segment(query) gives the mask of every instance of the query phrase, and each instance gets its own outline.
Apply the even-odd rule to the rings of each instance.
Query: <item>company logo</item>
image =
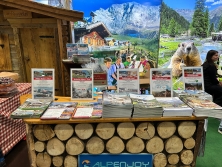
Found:
[[[88,160],[83,160],[82,163],[82,167],[90,167],[90,161]]]

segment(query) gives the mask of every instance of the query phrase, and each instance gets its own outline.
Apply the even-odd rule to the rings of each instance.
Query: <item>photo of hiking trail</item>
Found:
[[[161,7],[160,41],[159,45],[158,68],[172,68],[173,80],[174,85],[174,89],[178,89],[182,88],[182,81],[181,77],[182,73],[182,67],[185,66],[200,66],[205,60],[206,55],[208,51],[213,49],[218,51],[221,56],[222,52],[222,2],[218,0],[189,0],[185,1],[179,0],[175,3],[175,1],[169,0],[163,0]],[[220,56],[219,67],[222,66],[222,57]]]

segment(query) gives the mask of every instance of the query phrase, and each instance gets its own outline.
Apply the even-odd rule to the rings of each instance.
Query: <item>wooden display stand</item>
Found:
[[[202,133],[204,128],[204,121],[205,117],[163,117],[161,118],[112,118],[90,119],[53,120],[28,119],[24,119],[27,131],[27,140],[31,165],[32,167],[41,166],[52,166],[50,165],[69,167],[70,165],[73,167],[77,167],[78,161],[78,155],[84,153],[96,154],[109,153],[114,154],[129,153],[133,154],[150,153],[154,155],[153,163],[155,167],[176,166],[195,166],[199,148],[200,146]],[[62,101],[66,100],[69,101],[68,97],[62,97]],[[60,101],[59,96],[57,101]]]

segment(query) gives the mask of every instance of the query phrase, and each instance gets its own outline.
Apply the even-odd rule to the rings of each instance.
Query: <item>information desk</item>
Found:
[[[27,140],[31,165],[32,167],[41,166],[51,166],[78,167],[78,155],[84,153],[97,154],[108,153],[115,154],[128,153],[132,154],[149,153],[153,154],[153,162],[155,167],[174,166],[180,166],[182,167],[195,166],[197,156],[201,141],[201,138],[204,127],[204,117],[169,117],[165,118],[112,118],[90,119],[55,120],[25,119],[24,120],[27,130]]]
[[[25,125],[22,121],[21,119],[17,120],[14,120],[10,118],[10,114],[16,109],[20,106],[20,96],[24,95],[25,94],[30,94],[31,92],[31,83],[16,83],[16,85],[18,89],[18,94],[17,92],[14,96],[6,98],[0,98],[0,146],[4,155],[10,151],[21,139],[25,137]]]

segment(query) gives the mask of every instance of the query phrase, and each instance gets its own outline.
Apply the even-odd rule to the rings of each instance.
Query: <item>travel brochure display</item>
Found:
[[[222,117],[222,107],[216,104],[210,100],[201,97],[197,95],[184,95],[180,96],[180,99],[190,106],[190,107],[194,109],[194,110],[193,114],[198,117],[198,116],[202,117],[200,116],[212,117],[221,119]]]
[[[102,114],[102,101],[101,103],[99,99],[97,102],[82,102],[78,103],[78,105],[72,117],[72,118],[76,119],[74,118],[101,118]]]
[[[33,68],[31,69],[32,81],[32,99],[49,99],[53,100],[54,96],[54,87],[55,81],[54,77],[55,77],[54,73],[54,69],[48,68],[49,69],[45,68],[37,69],[38,68]]]
[[[78,44],[74,43],[68,43],[66,44],[67,52],[67,59],[68,59],[72,60],[72,56],[78,54]]]
[[[200,67],[184,67],[182,68],[183,78],[183,82],[184,90],[186,91],[195,90],[193,91],[200,90],[204,90],[203,74],[203,70],[201,65]]]
[[[70,75],[71,77],[71,100],[81,99],[82,100],[92,100],[93,98],[93,70],[91,69],[84,68],[78,69],[74,68],[76,69],[71,69]]]
[[[139,73],[138,69],[118,69],[117,72],[117,92],[121,93],[125,92],[124,93],[128,92],[129,93],[138,93],[140,92],[139,81]]]
[[[130,98],[127,94],[128,93],[111,93],[107,92],[103,94],[103,112],[102,117],[105,118],[116,118],[121,117],[130,118],[132,114],[133,105]]]
[[[52,102],[49,106],[47,110],[45,112],[41,117],[41,119],[70,119],[74,111],[77,106],[78,103],[76,102]]]
[[[193,110],[192,108],[191,108],[177,97],[165,97],[163,98],[156,98],[156,99],[160,104],[163,108],[163,114],[164,118],[166,116],[174,117],[172,116],[192,116]]]
[[[52,101],[49,99],[32,99],[28,98],[25,102],[14,111],[12,113],[10,116],[12,118],[40,118],[40,117],[48,107]]]
[[[166,68],[167,69],[151,68],[150,71],[150,94],[151,94],[155,97],[172,97],[173,93],[172,88],[172,69]]]
[[[145,95],[129,94],[129,95],[132,100],[133,105],[134,107],[133,116],[134,118],[145,117],[162,117],[163,108],[153,95]]]

